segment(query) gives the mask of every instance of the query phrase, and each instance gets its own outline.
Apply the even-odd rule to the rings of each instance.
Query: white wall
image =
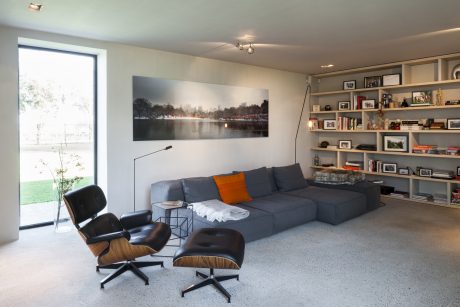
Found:
[[[4,28],[0,28],[0,76],[2,92],[0,105],[2,120],[0,124],[3,141],[1,149],[2,157],[0,161],[2,170],[0,191],[3,196],[0,212],[0,242],[17,238],[18,184],[19,171],[18,164],[17,93],[17,37],[23,37],[106,50],[107,80],[107,140],[107,186],[106,191],[109,204],[109,210],[118,215],[133,208],[133,158],[168,145],[173,145],[173,149],[137,161],[137,209],[148,208],[150,184],[155,181],[185,177],[217,174],[239,169],[244,170],[262,166],[275,166],[291,164],[294,160],[294,139],[305,88],[305,76],[293,73],[183,55],[136,47],[44,33]],[[148,76],[191,81],[269,89],[270,108],[269,138],[175,141],[154,141],[132,142],[132,75]],[[298,158],[305,173],[309,173],[310,155],[307,149],[308,139],[304,123],[302,124],[298,144]]]

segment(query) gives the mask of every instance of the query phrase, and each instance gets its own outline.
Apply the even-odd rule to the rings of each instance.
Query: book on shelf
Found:
[[[390,192],[389,196],[397,198],[409,198],[409,194],[408,192],[400,191],[395,191],[391,193]]]
[[[337,121],[337,130],[357,130],[362,129],[362,119],[360,118],[354,118],[342,116],[338,116]]]
[[[358,171],[362,169],[358,166],[344,165],[342,168],[346,170]]]

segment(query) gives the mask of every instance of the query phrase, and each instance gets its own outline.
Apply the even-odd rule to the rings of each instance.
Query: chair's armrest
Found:
[[[124,230],[122,231],[114,232],[106,234],[104,234],[88,238],[86,241],[87,244],[92,244],[104,241],[110,241],[116,239],[122,238],[126,238],[128,241],[130,238],[130,233]]]
[[[120,221],[124,228],[125,229],[131,229],[137,227],[143,226],[151,223],[152,221],[152,211],[150,210],[139,210],[141,211],[137,211],[124,214],[121,216]]]

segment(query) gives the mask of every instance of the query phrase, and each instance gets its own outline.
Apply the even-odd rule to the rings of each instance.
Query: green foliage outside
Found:
[[[25,205],[33,203],[38,203],[47,202],[51,201],[56,200],[56,190],[53,189],[53,180],[48,180],[32,181],[24,182],[20,183],[20,195],[21,205]],[[75,188],[82,187],[93,183],[93,177],[83,177],[82,180],[75,184]]]

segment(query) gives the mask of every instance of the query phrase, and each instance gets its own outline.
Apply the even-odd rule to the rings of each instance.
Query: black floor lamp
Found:
[[[172,148],[172,146],[170,145],[164,148],[148,153],[138,157],[133,158],[134,173],[133,177],[134,181],[134,195],[133,199],[135,201],[133,202],[134,206],[134,211],[136,211],[136,162],[137,160],[148,156],[159,152],[168,150]]]

